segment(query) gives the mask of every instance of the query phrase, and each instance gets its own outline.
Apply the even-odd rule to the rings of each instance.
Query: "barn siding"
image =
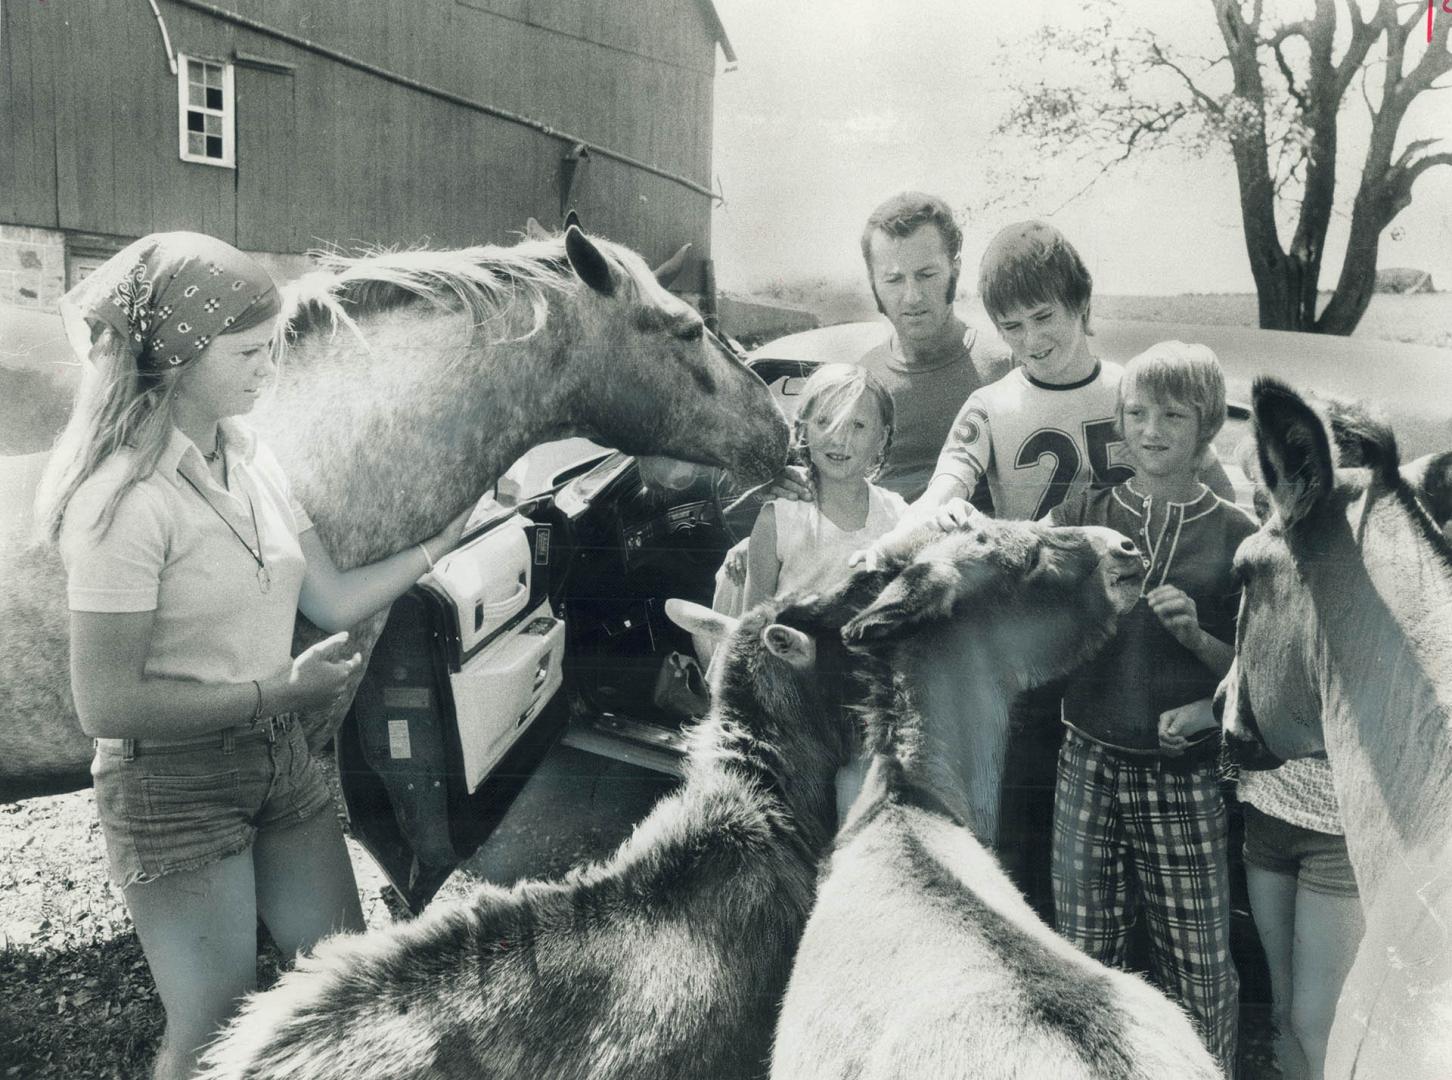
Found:
[[[290,74],[236,64],[237,169],[230,170],[178,160],[175,79],[167,69],[158,29],[147,6],[130,0],[61,0],[48,4],[4,3],[0,106],[0,221],[126,236],[167,228],[198,228],[257,251],[299,252],[322,243],[404,245],[507,241],[531,214],[546,224],[559,223],[559,171],[565,143],[398,85],[168,0],[160,5],[177,51],[226,60],[239,51],[293,66]],[[214,0],[217,5],[378,66],[523,115],[709,185],[715,43],[698,0],[413,0],[338,0],[302,5],[290,0]],[[710,200],[667,179],[595,155],[579,169],[573,200],[590,228],[637,246],[651,259],[662,259],[689,240],[701,257],[709,254]]]

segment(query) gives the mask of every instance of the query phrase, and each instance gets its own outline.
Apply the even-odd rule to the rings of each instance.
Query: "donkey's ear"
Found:
[[[567,230],[572,227],[583,230],[583,224],[576,210],[570,209],[567,214],[565,220],[564,225]]]
[[[841,636],[847,644],[876,644],[890,642],[907,635],[924,624],[944,619],[950,614],[961,592],[959,575],[952,561],[935,558],[913,562],[887,584],[872,603],[844,626]]]
[[[723,638],[729,635],[736,627],[738,621],[699,604],[675,598],[667,598],[664,604],[664,612],[672,622],[688,632],[712,638]]]
[[[1419,500],[1438,526],[1446,530],[1452,523],[1452,450],[1424,456],[1410,463],[1401,471],[1416,492]]]
[[[797,629],[778,623],[772,623],[763,629],[761,637],[762,642],[769,652],[798,669],[808,669],[814,664],[816,655],[815,642],[808,635]]]
[[[1264,482],[1281,521],[1289,526],[1303,520],[1332,489],[1334,482],[1333,454],[1326,429],[1320,418],[1294,390],[1275,379],[1261,377],[1256,379],[1252,391],[1252,406],[1260,467]]]
[[[531,240],[545,240],[550,238],[550,234],[533,216],[527,218],[525,225],[525,236]]]
[[[612,296],[616,288],[616,281],[608,259],[590,239],[575,225],[570,225],[565,234],[566,253],[571,265],[582,281],[595,291],[606,296]]]

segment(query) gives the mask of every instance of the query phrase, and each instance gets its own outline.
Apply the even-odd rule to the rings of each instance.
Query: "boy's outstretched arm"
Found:
[[[940,474],[929,485],[922,495],[911,503],[901,521],[869,548],[855,552],[849,559],[849,566],[875,568],[883,558],[904,554],[913,544],[922,525],[932,522],[945,531],[964,526],[978,512],[966,500],[966,490],[956,478]]]

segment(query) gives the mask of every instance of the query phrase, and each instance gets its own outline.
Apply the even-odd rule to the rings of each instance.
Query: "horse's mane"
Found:
[[[332,332],[340,323],[356,330],[356,318],[423,304],[468,314],[476,325],[496,324],[502,333],[509,325],[509,317],[521,303],[528,304],[533,318],[525,337],[543,328],[551,297],[579,286],[564,256],[563,240],[525,241],[511,247],[479,246],[443,251],[421,249],[371,252],[349,257],[332,250],[312,253],[319,266],[283,288],[283,314],[289,340],[320,329]]]

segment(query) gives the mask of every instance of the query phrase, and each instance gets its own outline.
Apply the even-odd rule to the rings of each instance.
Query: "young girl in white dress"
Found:
[[[789,592],[825,591],[847,579],[850,555],[869,548],[900,521],[908,506],[900,495],[871,483],[885,465],[892,439],[894,410],[890,394],[874,374],[849,364],[830,364],[817,370],[805,384],[794,427],[794,454],[806,461],[813,491],[813,500],[777,499],[764,504],[748,542],[744,561],[733,548],[719,574],[713,608],[726,614],[737,615],[764,599]],[[865,762],[860,759],[838,771],[836,782],[839,823],[844,820],[865,776]],[[697,640],[697,649],[708,655],[714,644]]]

